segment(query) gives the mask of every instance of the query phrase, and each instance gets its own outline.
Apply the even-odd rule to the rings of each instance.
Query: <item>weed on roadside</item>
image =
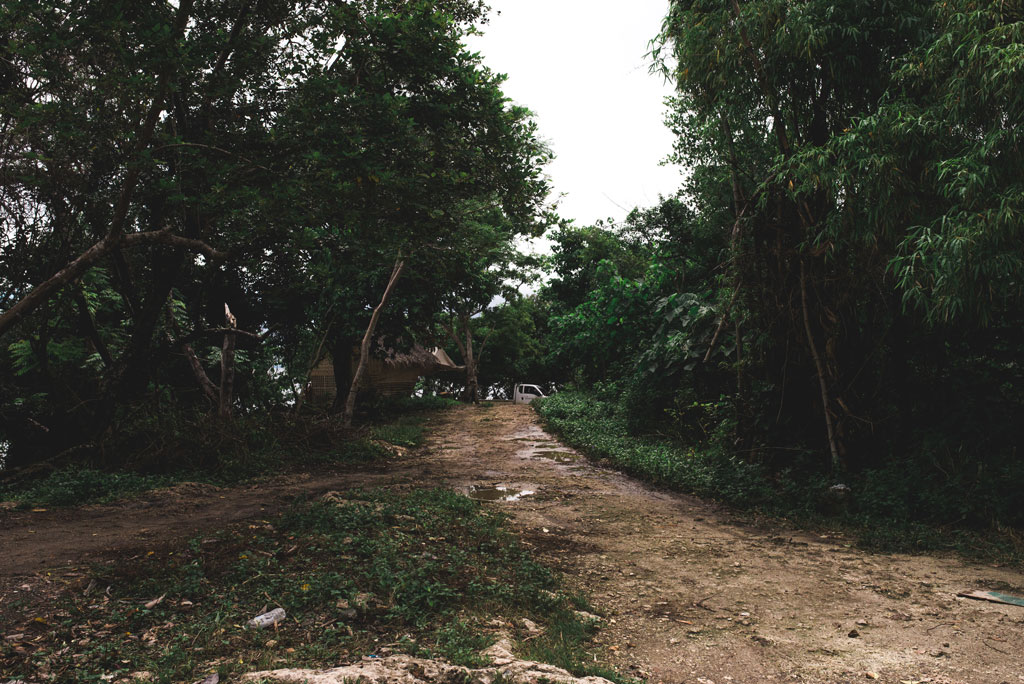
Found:
[[[373,439],[384,441],[395,445],[410,448],[419,446],[424,439],[426,416],[420,413],[402,416],[389,423],[372,427],[370,433]]]
[[[30,505],[61,506],[78,505],[84,503],[101,503],[172,484],[174,480],[166,476],[143,475],[135,473],[108,473],[89,468],[77,468],[54,472],[45,478],[31,483],[26,488],[0,488],[0,500],[17,500],[24,508]]]
[[[156,682],[193,681],[214,670],[224,677],[261,669],[333,666],[365,656],[401,652],[442,656],[457,664],[481,666],[479,651],[493,643],[499,632],[489,625],[496,616],[507,622],[524,616],[549,627],[542,638],[530,640],[526,655],[547,658],[577,673],[593,671],[581,652],[591,629],[575,618],[571,607],[580,602],[557,593],[558,577],[532,559],[506,527],[502,516],[448,490],[421,490],[403,493],[383,491],[349,492],[320,502],[298,504],[286,514],[190,541],[184,549],[155,551],[98,568],[53,605],[0,610],[0,622],[20,639],[0,642],[0,671],[17,679],[94,682],[123,679],[133,672],[151,672]],[[250,630],[243,627],[250,618],[280,606],[288,616],[272,630]]]
[[[851,479],[851,501],[845,506],[829,505],[829,481],[824,478],[796,480],[787,470],[773,476],[758,464],[746,462],[710,445],[686,446],[670,440],[632,435],[618,407],[582,392],[568,391],[533,403],[545,426],[570,446],[613,467],[653,483],[710,498],[733,506],[738,517],[768,525],[780,522],[848,538],[860,547],[881,552],[953,552],[970,558],[1007,565],[1024,567],[1024,540],[1019,529],[999,525],[987,528],[912,519],[908,511],[886,498],[897,486],[892,484],[868,486],[864,476]],[[906,490],[913,490],[918,480],[900,477],[896,468],[882,479]]]
[[[138,495],[150,490],[186,481],[225,486],[238,484],[262,477],[306,470],[363,464],[389,457],[391,453],[381,442],[413,448],[422,442],[425,424],[432,412],[456,402],[435,398],[420,398],[388,403],[377,423],[354,433],[329,420],[314,421],[292,418],[260,422],[239,418],[230,426],[217,426],[215,441],[198,429],[183,442],[175,444],[173,460],[162,455],[170,447],[166,444],[136,453],[133,464],[114,469],[82,463],[60,469],[43,477],[0,484],[0,501],[16,501],[23,508],[33,506],[66,506],[109,502]]]

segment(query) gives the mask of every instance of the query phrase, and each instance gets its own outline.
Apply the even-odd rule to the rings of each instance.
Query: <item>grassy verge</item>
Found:
[[[1003,527],[978,528],[913,517],[913,506],[894,503],[894,498],[905,502],[928,493],[898,491],[916,486],[909,470],[895,463],[888,473],[871,472],[849,477],[849,496],[837,501],[825,476],[807,475],[798,480],[793,472],[772,473],[758,464],[749,463],[715,448],[696,448],[669,441],[632,436],[617,406],[579,391],[567,391],[533,404],[548,428],[569,445],[616,468],[656,484],[710,498],[758,516],[782,517],[801,526],[846,535],[862,546],[873,550],[901,552],[950,551],[969,557],[1009,565],[1024,566],[1024,540],[1021,531]],[[923,505],[916,514],[926,515]]]
[[[594,628],[574,615],[582,600],[560,593],[557,575],[533,560],[504,526],[503,518],[467,498],[445,490],[423,490],[406,493],[375,491],[349,493],[335,500],[303,504],[274,519],[196,539],[172,553],[151,551],[115,565],[100,566],[53,601],[33,605],[33,593],[0,607],[0,620],[8,637],[0,642],[0,672],[15,679],[93,682],[129,679],[132,673],[148,672],[155,682],[194,681],[213,671],[225,678],[246,671],[284,667],[326,667],[372,655],[400,652],[442,657],[471,667],[483,664],[478,652],[496,640],[498,626],[526,617],[547,628],[520,650],[583,675],[614,673],[591,662],[584,649]],[[243,625],[252,617],[280,606],[288,617],[273,630],[247,630]]]
[[[669,441],[638,438],[630,434],[624,418],[620,416],[616,406],[579,392],[563,391],[554,396],[532,403],[546,425],[572,447],[579,449],[592,458],[606,461],[614,467],[651,482],[732,503],[750,502],[765,503],[772,499],[773,493],[762,470],[757,466],[713,452],[680,445]]]
[[[270,475],[373,462],[391,453],[381,442],[406,447],[417,447],[422,441],[426,422],[433,413],[458,402],[429,396],[383,402],[374,406],[375,421],[356,433],[344,431],[330,421],[285,417],[240,417],[231,425],[201,425],[192,430],[153,429],[147,435],[150,449],[142,449],[117,469],[99,467],[98,463],[77,464],[60,469],[47,475],[0,486],[0,501],[11,501],[23,508],[34,506],[66,506],[109,502],[141,494],[152,489],[189,481],[228,486]],[[138,436],[128,435],[126,441],[137,440]]]

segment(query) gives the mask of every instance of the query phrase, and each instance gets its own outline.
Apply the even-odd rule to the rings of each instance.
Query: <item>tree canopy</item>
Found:
[[[398,258],[405,264],[381,334],[427,339],[442,303],[482,276],[468,229],[486,213],[497,243],[541,232],[548,220],[543,165],[549,158],[526,108],[512,105],[500,90],[503,77],[488,70],[462,40],[486,15],[481,2],[363,2],[327,4],[240,0],[161,2],[73,2],[27,0],[8,3],[0,23],[3,64],[0,85],[5,153],[0,164],[0,330],[4,343],[0,405],[3,438],[11,444],[8,466],[74,449],[99,450],[135,405],[152,412],[199,411],[217,394],[225,412],[263,410],[293,400],[319,348],[347,353],[366,325]]]
[[[0,19],[0,441],[7,445],[5,468],[56,457],[118,460],[132,451],[117,436],[145,433],[154,442],[186,425],[214,431],[235,417],[299,411],[312,368],[331,355],[345,420],[351,420],[367,358],[386,349],[444,346],[466,371],[422,386],[457,391],[470,400],[505,396],[515,381],[576,388],[638,439],[669,439],[700,450],[707,473],[737,482],[762,477],[757,496],[803,494],[812,508],[848,486],[895,516],[925,506],[942,522],[1022,521],[1008,503],[1024,472],[1020,457],[1022,273],[1021,79],[1024,14],[1020,2],[673,0],[651,50],[653,68],[676,84],[666,120],[676,139],[668,157],[689,170],[677,193],[620,220],[581,226],[547,206],[546,149],[529,111],[508,101],[497,75],[464,42],[486,19],[487,7],[475,0],[357,0],[340,4],[253,0],[110,1],[10,0]],[[521,242],[552,227],[549,254],[523,255]],[[955,504],[966,492],[994,503]],[[905,472],[919,473],[917,489],[901,483]]]

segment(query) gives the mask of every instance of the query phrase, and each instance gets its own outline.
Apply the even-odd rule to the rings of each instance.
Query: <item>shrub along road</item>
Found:
[[[957,558],[866,553],[840,537],[822,537],[785,528],[747,525],[716,504],[651,488],[621,474],[592,465],[542,431],[529,407],[498,404],[491,407],[462,407],[436,415],[425,447],[347,476],[286,478],[235,489],[178,486],[128,503],[61,511],[5,513],[0,536],[0,600],[12,600],[14,589],[49,581],[37,569],[129,555],[179,543],[187,535],[273,514],[296,496],[363,486],[443,486],[491,500],[483,505],[507,511],[523,543],[587,594],[606,619],[598,638],[607,658],[624,672],[656,682],[856,681],[1001,683],[1021,681],[1019,654],[1024,651],[1024,609],[957,598],[957,592],[978,588],[1024,594],[1024,578],[1018,570],[974,564]]]

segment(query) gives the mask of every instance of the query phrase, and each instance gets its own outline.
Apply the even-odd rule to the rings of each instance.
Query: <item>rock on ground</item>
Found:
[[[285,669],[247,673],[241,680],[247,682],[274,682],[304,684],[432,684],[447,682],[463,684],[490,684],[498,677],[521,684],[539,684],[544,681],[553,684],[612,684],[602,677],[575,677],[565,670],[551,665],[516,658],[510,651],[510,644],[503,640],[483,652],[492,662],[492,666],[474,669],[454,665],[438,660],[427,660],[404,655],[394,655],[383,658],[365,658],[354,664],[325,670]]]

